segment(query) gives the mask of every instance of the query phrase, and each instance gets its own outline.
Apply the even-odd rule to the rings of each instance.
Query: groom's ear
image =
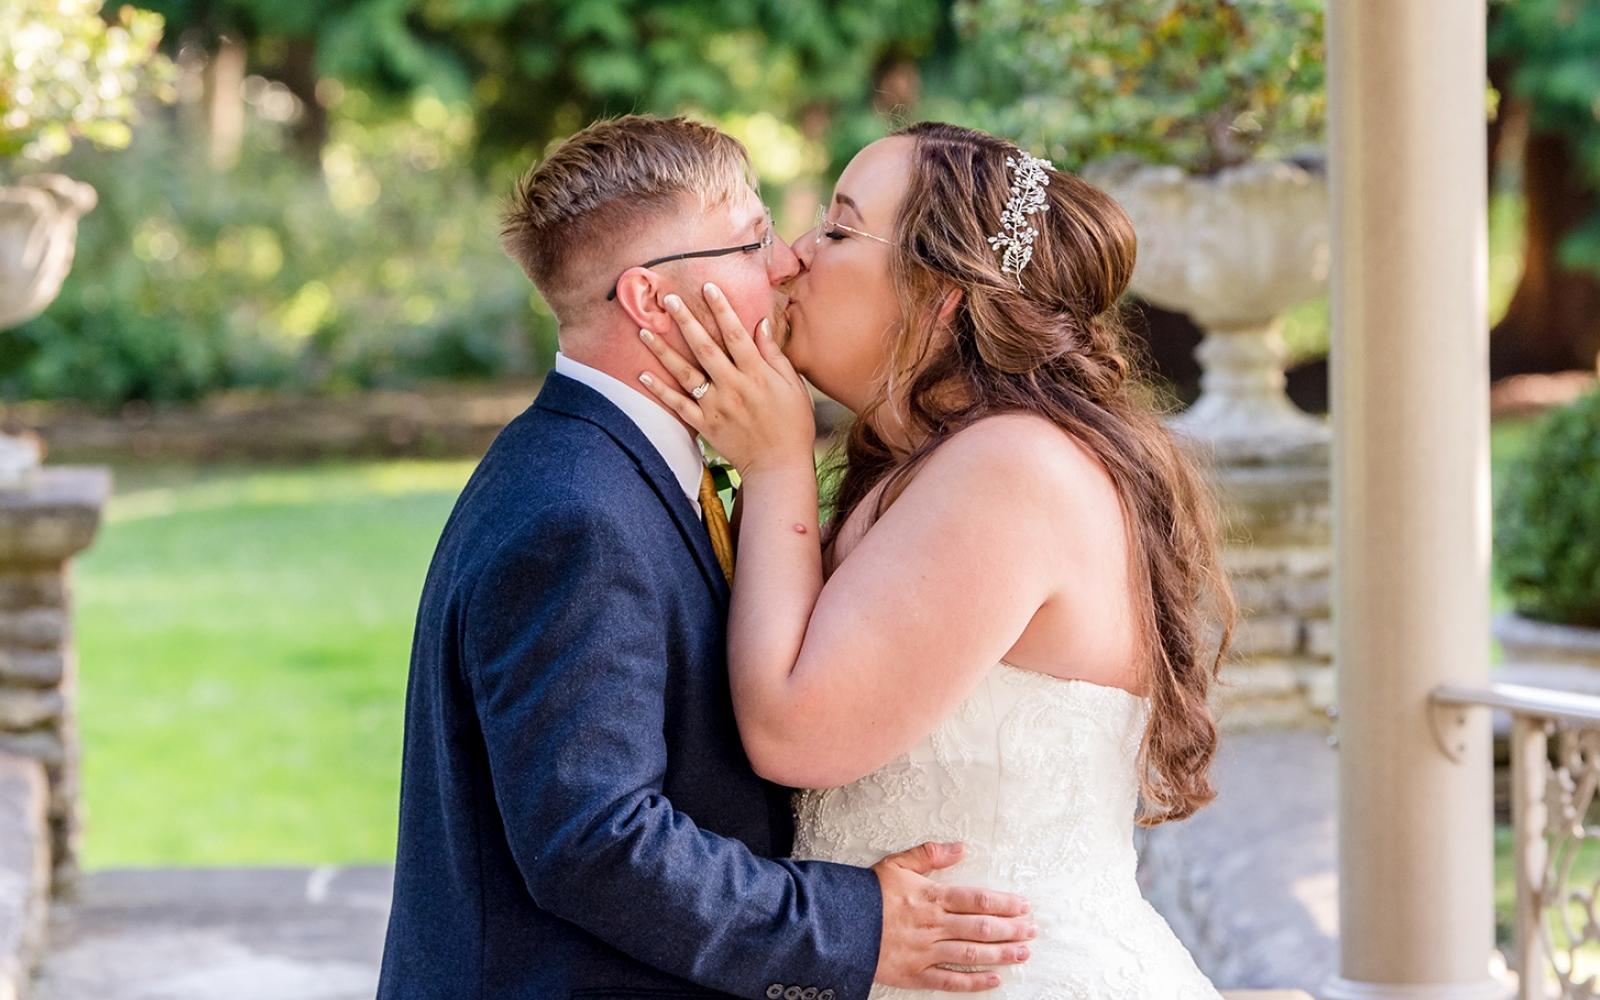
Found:
[[[661,334],[673,328],[673,321],[661,301],[669,290],[660,275],[644,267],[633,267],[624,272],[618,282],[616,301],[637,327]]]

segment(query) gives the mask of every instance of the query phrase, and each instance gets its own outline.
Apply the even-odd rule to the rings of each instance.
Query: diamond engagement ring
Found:
[[[692,390],[690,394],[694,400],[698,401],[704,397],[711,387],[712,383],[708,380]]]

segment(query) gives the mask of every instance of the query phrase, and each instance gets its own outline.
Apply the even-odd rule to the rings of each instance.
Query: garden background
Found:
[[[159,44],[127,95],[138,113],[0,134],[0,173],[61,172],[95,185],[100,205],[81,220],[76,261],[58,299],[39,317],[0,334],[0,385],[13,426],[39,428],[56,462],[85,457],[111,464],[116,484],[99,539],[75,567],[86,867],[382,862],[392,859],[406,665],[416,600],[435,538],[482,442],[483,409],[508,418],[507,401],[531,398],[555,351],[552,317],[496,243],[497,206],[515,178],[553,144],[596,117],[633,111],[693,114],[745,142],[785,236],[806,229],[820,194],[856,149],[902,122],[935,117],[995,129],[1072,169],[1105,153],[1129,152],[1203,172],[1216,128],[1254,154],[1297,155],[1320,139],[1320,3],[1282,2],[1280,22],[1254,22],[1230,59],[1209,61],[1203,46],[1228,37],[1230,4],[1142,1],[1126,32],[1074,43],[1075,2],[920,0],[701,2],[584,0],[171,0],[97,14]],[[1600,339],[1600,126],[1592,109],[1600,92],[1600,3],[1523,0],[1491,6],[1491,90],[1484,105],[1491,156],[1491,363],[1503,414],[1493,430],[1497,487],[1526,445],[1532,409],[1591,380]],[[1176,405],[1196,396],[1198,329],[1181,315],[1141,304],[1137,326],[1159,384]],[[1314,298],[1286,320],[1290,396],[1313,412],[1326,405],[1328,308]],[[1163,46],[1186,53],[1190,78],[1151,94],[1116,83]],[[303,434],[286,414],[317,406],[356,421],[357,433]],[[21,0],[24,15],[71,33],[88,4]],[[399,399],[427,408],[438,433],[367,416]],[[0,80],[0,121],[16,97],[27,68],[13,62],[10,90]]]

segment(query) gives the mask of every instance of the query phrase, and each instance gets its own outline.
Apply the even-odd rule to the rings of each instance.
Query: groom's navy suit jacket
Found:
[[[378,994],[380,1000],[537,1000],[710,997],[858,1000],[866,996],[878,956],[882,900],[871,870],[783,859],[794,834],[786,791],[758,778],[743,752],[731,707],[724,648],[727,590],[703,525],[664,460],[634,423],[600,394],[565,376],[551,373],[534,404],[501,432],[468,482],[443,531],[424,585],[410,667],[394,894]]]

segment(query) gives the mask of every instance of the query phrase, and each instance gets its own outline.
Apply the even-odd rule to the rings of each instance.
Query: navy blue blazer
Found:
[[[868,868],[789,860],[793,831],[787,791],[755,775],[739,741],[726,674],[725,625],[728,591],[702,523],[660,454],[622,411],[583,384],[552,372],[534,404],[502,430],[471,477],[448,520],[428,571],[415,629],[408,690],[394,893],[378,992],[379,1000],[739,997],[797,1000],[861,1000],[868,992],[878,957],[882,907],[877,878]]]

